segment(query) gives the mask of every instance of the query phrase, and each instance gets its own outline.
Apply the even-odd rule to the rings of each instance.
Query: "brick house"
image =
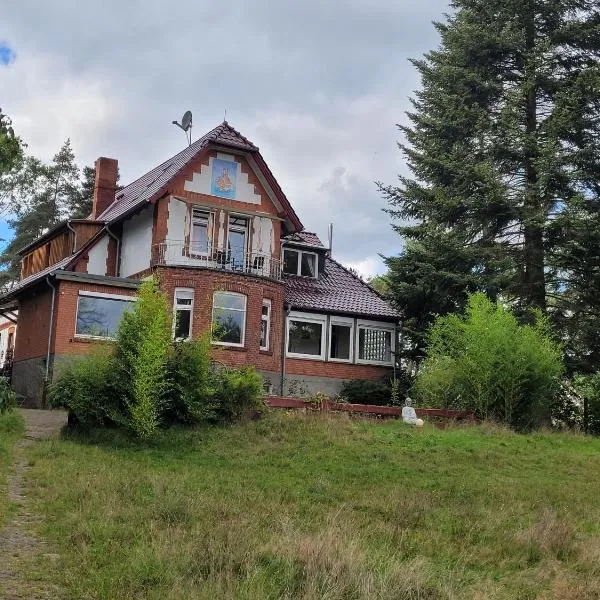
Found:
[[[187,339],[211,329],[218,332],[213,343],[214,358],[230,365],[252,364],[262,372],[270,391],[287,394],[322,392],[334,395],[348,379],[377,379],[389,373],[393,364],[399,315],[374,290],[333,259],[330,252],[315,234],[304,231],[303,225],[255,145],[224,122],[185,149],[125,187],[117,191],[117,160],[100,157],[96,162],[96,182],[91,217],[63,222],[21,251],[21,279],[11,291],[0,298],[0,312],[18,309],[18,332],[14,351],[13,384],[15,391],[36,406],[42,402],[44,385],[65,360],[86,353],[97,343],[112,338],[122,312],[132,306],[140,279],[155,273],[173,308],[173,338]]]

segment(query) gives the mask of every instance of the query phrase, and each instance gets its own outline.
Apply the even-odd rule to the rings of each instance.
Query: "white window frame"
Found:
[[[285,245],[283,249],[282,266],[282,273],[289,275],[294,275],[302,277],[314,279],[318,278],[319,265],[318,258],[318,254],[314,252],[307,251],[294,248],[286,248]],[[296,274],[291,273],[287,273],[283,271],[283,266],[285,263],[285,252],[294,252],[298,254],[298,263],[297,270]],[[315,257],[315,276],[301,275],[302,259],[303,254],[311,255]]]
[[[86,291],[79,290],[78,294],[75,318],[75,330],[74,337],[77,339],[82,339],[105,340],[114,341],[116,338],[109,336],[97,336],[86,334],[77,333],[77,328],[79,308],[79,297],[83,296],[86,297],[92,297],[113,300],[121,300],[131,302],[137,302],[137,296],[96,292]]]
[[[395,337],[395,333],[396,329],[394,324],[375,321],[357,320],[355,335],[355,362],[358,364],[368,364],[386,366],[393,366],[396,348],[395,347],[396,342]],[[390,348],[390,362],[360,359],[360,355],[359,338],[361,329],[373,329],[385,331],[389,331],[391,343]]]
[[[268,351],[270,347],[271,310],[272,304],[270,299],[263,299],[261,309],[261,330],[263,321],[266,322],[266,334],[265,339],[266,343],[263,347],[261,344],[258,349]],[[268,307],[268,312],[266,316],[262,314],[262,308]]]
[[[354,320],[355,319],[348,317],[331,316],[329,321],[328,338],[328,360],[332,362],[349,363],[354,363]],[[350,341],[349,358],[347,359],[334,358],[331,354],[332,336],[332,327],[335,325],[350,327]]]
[[[192,339],[193,333],[193,314],[195,296],[194,295],[194,288],[178,288],[180,287],[174,289],[173,312],[172,339],[176,341],[188,341]],[[189,311],[190,313],[189,335],[185,338],[175,338],[176,320],[177,312],[178,310]],[[179,308],[177,303],[178,299],[178,294],[181,294],[181,299],[191,299],[191,303],[189,307],[185,304],[183,308]],[[187,293],[188,297],[184,297]]]
[[[234,347],[244,347],[245,341],[245,335],[247,315],[247,296],[241,293],[228,291],[229,290],[215,290],[213,293],[213,297],[211,313],[211,329],[212,331],[215,305],[215,298],[217,294],[227,294],[244,298],[243,321],[241,331],[241,343],[225,342],[211,339],[211,343],[215,345]],[[226,310],[234,310],[239,312],[243,312],[239,309],[231,309],[223,307],[216,307]]]
[[[243,249],[244,263],[246,263],[248,254],[249,242],[251,225],[249,216],[233,213],[228,213],[227,218],[227,241],[225,247],[228,254],[228,261],[230,252],[229,245],[230,232],[233,231],[239,233],[244,233],[244,245]],[[232,224],[230,219],[244,219],[247,225],[243,226],[238,224]]]
[[[204,207],[196,206],[191,206],[190,230],[190,234],[189,238],[190,242],[190,253],[199,256],[206,256],[210,255],[212,245],[211,241],[214,219],[214,213],[209,209],[205,209]],[[206,220],[207,240],[207,247],[206,252],[202,251],[198,252],[194,251],[194,244],[197,243],[194,239],[194,225],[198,222],[204,223]],[[204,215],[201,217],[195,217],[193,213],[196,211]]]
[[[325,361],[326,351],[327,316],[318,314],[298,312],[293,312],[292,310],[286,320],[286,343],[285,348],[287,357],[321,361]],[[297,321],[311,323],[316,323],[321,325],[321,354],[318,355],[295,353],[289,351],[289,336],[290,322],[293,321]]]

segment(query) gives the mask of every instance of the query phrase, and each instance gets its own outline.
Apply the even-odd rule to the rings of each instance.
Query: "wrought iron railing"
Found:
[[[154,245],[154,262],[159,265],[169,266],[194,266],[250,274],[277,279],[281,279],[281,264],[278,258],[269,253],[252,251],[243,248],[230,246],[225,248],[215,246],[211,244],[179,241],[169,241]]]

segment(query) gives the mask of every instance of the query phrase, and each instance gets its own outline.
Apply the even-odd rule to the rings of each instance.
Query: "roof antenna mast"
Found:
[[[182,129],[186,135],[186,139],[188,142],[188,146],[191,146],[191,141],[192,119],[192,112],[188,110],[184,114],[182,118],[180,123],[177,121],[172,121],[172,123]]]

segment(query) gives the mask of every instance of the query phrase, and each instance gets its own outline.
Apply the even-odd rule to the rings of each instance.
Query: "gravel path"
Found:
[[[53,600],[61,597],[60,591],[45,584],[36,573],[56,568],[56,562],[59,557],[48,549],[46,542],[38,538],[32,531],[41,519],[30,512],[26,489],[23,481],[25,471],[29,468],[23,449],[39,440],[57,436],[67,419],[65,412],[57,411],[19,409],[27,421],[26,438],[17,442],[12,471],[8,479],[8,500],[17,507],[0,533],[0,597],[4,600]]]

